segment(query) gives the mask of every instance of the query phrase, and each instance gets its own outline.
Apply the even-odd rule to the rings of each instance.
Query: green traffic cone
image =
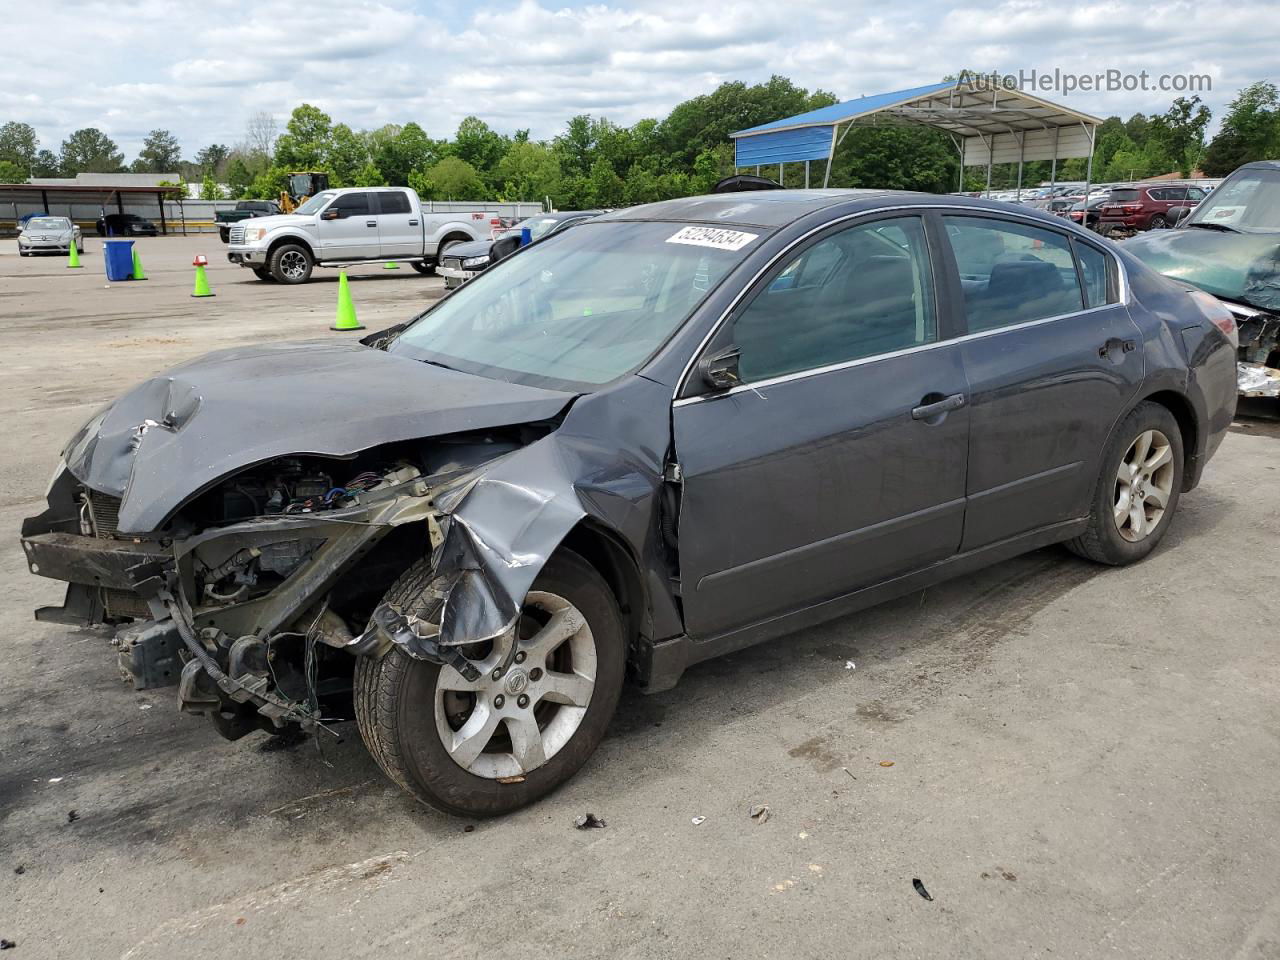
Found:
[[[194,287],[191,297],[211,297],[216,296],[210,290],[208,281],[206,276],[204,264],[197,263],[195,266],[196,271]]]
[[[393,261],[389,261],[383,264],[383,270],[394,270],[399,269],[399,264]]]
[[[132,251],[132,280],[147,280],[137,248],[135,246]]]
[[[344,269],[339,276],[339,282],[338,303],[335,324],[329,329],[337,331],[352,331],[365,329],[363,325],[359,324],[350,291],[347,276]]]
[[[83,268],[80,262],[78,249],[73,235],[69,250],[69,256],[67,268]]]

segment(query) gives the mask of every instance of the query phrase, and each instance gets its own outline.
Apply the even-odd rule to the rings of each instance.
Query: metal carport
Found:
[[[66,206],[67,215],[75,221],[74,210],[75,205],[96,205],[104,215],[109,205],[115,205],[116,212],[124,213],[124,200],[155,196],[161,233],[168,234],[168,224],[164,209],[164,199],[169,198],[179,199],[176,188],[149,186],[98,186],[79,184],[37,184],[0,184],[0,217],[7,219],[6,214],[11,210],[15,222],[22,214],[18,213],[20,205],[28,211],[60,215],[59,207]]]
[[[1022,185],[1023,164],[1028,161],[1053,160],[1052,177],[1055,182],[1058,158],[1089,157],[1085,195],[1091,182],[1092,157],[1099,118],[1075,111],[1024,92],[995,85],[978,85],[965,81],[948,81],[855,99],[735,132],[736,167],[759,167],[778,163],[780,180],[783,163],[804,161],[807,187],[811,160],[827,160],[823,186],[829,183],[831,162],[839,145],[853,125],[914,124],[941,130],[949,134],[961,158],[960,190],[963,186],[963,167],[986,164],[989,192],[992,164],[1018,162],[1018,190]]]

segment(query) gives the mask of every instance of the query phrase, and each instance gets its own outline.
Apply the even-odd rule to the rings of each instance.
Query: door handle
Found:
[[[1116,352],[1125,353],[1133,352],[1136,348],[1136,340],[1132,339],[1110,338],[1098,349],[1098,357],[1105,358]]]
[[[366,226],[372,228],[377,226],[377,220],[366,220]]]
[[[960,408],[966,404],[966,397],[962,394],[954,394],[938,400],[922,404],[912,409],[911,414],[912,418],[918,420],[927,420]],[[922,399],[928,399],[929,395]],[[932,394],[933,397],[939,394]]]
[[[419,221],[415,219],[408,220],[408,226],[419,226]]]

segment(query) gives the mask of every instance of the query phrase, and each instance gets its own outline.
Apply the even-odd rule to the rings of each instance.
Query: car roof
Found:
[[[841,205],[849,214],[885,206],[940,206],[979,212],[1008,213],[1012,207],[1024,216],[1042,219],[1048,224],[1061,229],[1062,219],[1027,205],[1012,205],[1004,201],[951,195],[904,191],[865,189],[793,190],[783,189],[679,198],[617,210],[596,218],[593,223],[605,221],[663,221],[718,224],[764,228],[782,228],[823,209]]]

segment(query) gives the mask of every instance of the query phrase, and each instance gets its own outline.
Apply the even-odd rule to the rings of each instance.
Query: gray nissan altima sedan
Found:
[[[260,729],[313,731],[353,716],[372,754],[388,775],[430,806],[468,816],[504,813],[534,800],[575,774],[602,740],[626,681],[653,692],[675,685],[685,667],[1057,541],[1104,565],[1137,562],[1157,546],[1227,430],[1235,405],[1235,329],[1231,314],[1209,295],[1160,277],[1121,249],[1058,218],[1000,203],[899,192],[783,190],[674,200],[613,212],[511,256],[406,323],[364,339],[244,346],[208,355],[145,381],[91,418],[66,446],[42,513],[25,521],[22,542],[32,572],[69,582],[65,604],[36,611],[42,621],[112,626],[120,666],[139,688],[174,684],[183,710],[204,715],[229,739]]]

